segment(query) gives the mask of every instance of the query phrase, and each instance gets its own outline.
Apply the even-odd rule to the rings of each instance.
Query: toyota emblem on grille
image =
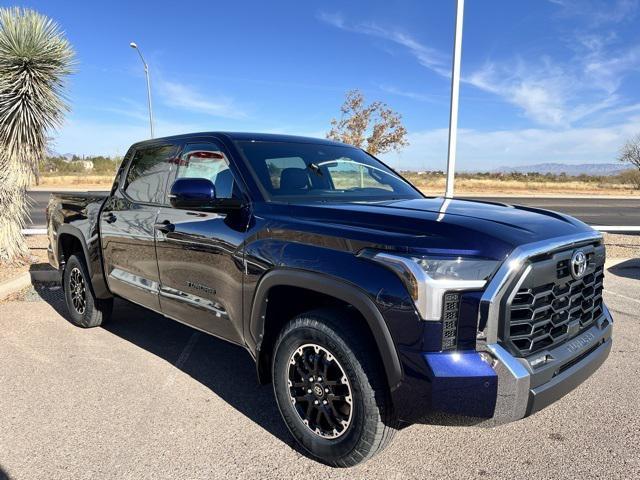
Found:
[[[570,268],[573,278],[578,279],[582,278],[585,274],[587,269],[588,263],[587,258],[585,254],[582,250],[578,250],[573,253],[571,260]]]

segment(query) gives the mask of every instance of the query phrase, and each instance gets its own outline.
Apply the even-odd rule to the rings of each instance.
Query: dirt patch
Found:
[[[51,268],[48,262],[47,248],[48,244],[48,239],[46,235],[27,236],[27,244],[30,248],[31,256],[29,260],[24,264],[4,265],[0,266],[0,283],[16,277],[23,273],[35,270],[45,270]]]

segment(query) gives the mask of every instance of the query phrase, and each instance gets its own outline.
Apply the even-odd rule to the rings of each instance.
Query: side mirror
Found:
[[[240,200],[233,198],[217,198],[215,186],[210,180],[203,178],[182,178],[176,180],[172,185],[169,197],[171,206],[178,209],[208,211],[212,212],[227,213],[241,209],[243,205]]]

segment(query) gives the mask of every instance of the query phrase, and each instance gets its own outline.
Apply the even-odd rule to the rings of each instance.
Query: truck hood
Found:
[[[425,198],[371,203],[327,203],[270,204],[272,220],[286,220],[282,227],[288,230],[292,229],[357,240],[352,249],[370,245],[393,250],[420,251],[426,253],[448,253],[464,255],[478,255],[489,258],[504,259],[516,246],[571,234],[592,231],[591,227],[567,215],[542,209],[472,200],[435,198]]]

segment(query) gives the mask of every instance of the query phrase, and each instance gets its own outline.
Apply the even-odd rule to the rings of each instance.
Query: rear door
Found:
[[[106,278],[110,290],[117,295],[159,312],[160,306],[158,297],[159,287],[159,278],[154,240],[155,231],[154,226],[159,209],[167,202],[166,190],[169,177],[172,173],[178,149],[176,145],[163,143],[136,148],[131,154],[132,159],[127,171],[103,208],[100,219],[100,230]]]
[[[241,248],[245,238],[247,222],[246,210],[227,214],[174,209],[169,206],[162,206],[158,214],[156,239],[160,284],[160,300],[163,314],[235,343],[242,343],[242,297],[243,263]],[[230,166],[226,150],[218,140],[212,139],[184,144],[174,178],[207,178],[214,183],[218,198],[244,198],[237,180],[237,174]]]

